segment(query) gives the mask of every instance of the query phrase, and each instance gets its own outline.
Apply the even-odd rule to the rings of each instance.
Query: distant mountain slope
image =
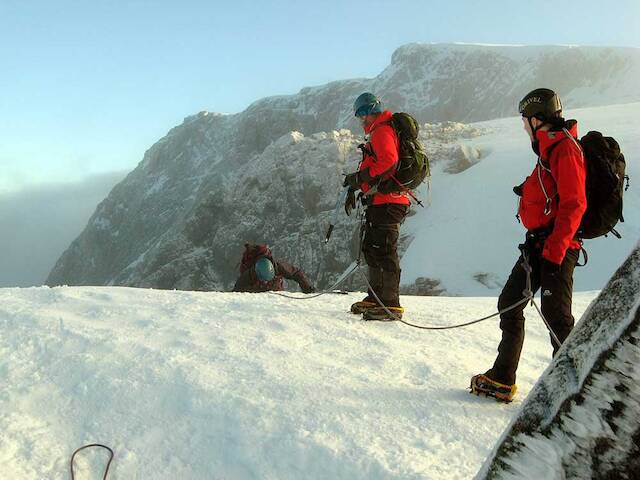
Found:
[[[589,308],[550,366],[531,391],[517,415],[476,479],[551,479],[555,478],[636,479],[640,470],[640,319],[640,243]]]
[[[116,284],[195,289],[224,288],[231,283],[238,250],[211,241],[214,237],[239,246],[247,240],[266,241],[282,246],[280,253],[308,270],[325,272],[322,283],[340,270],[353,252],[329,246],[336,260],[325,266],[318,263],[317,234],[333,206],[342,168],[355,169],[357,137],[332,132],[313,137],[314,132],[330,132],[341,127],[355,128],[351,108],[354,97],[365,89],[379,93],[389,108],[414,112],[421,121],[478,120],[513,114],[518,98],[530,88],[543,84],[557,88],[568,105],[599,105],[640,99],[635,83],[640,77],[640,49],[581,47],[489,47],[470,45],[410,45],[397,49],[390,66],[374,79],[347,80],[303,89],[296,95],[267,98],[256,102],[239,115],[200,114],[188,118],[148,150],[139,166],[101,203],[84,231],[61,257],[47,279],[47,284]],[[449,142],[443,162],[463,164],[448,169],[458,172],[478,160],[474,153],[459,148],[455,135],[433,142]],[[293,130],[304,134],[305,141],[292,140],[297,160],[276,166],[277,158],[289,158],[288,146],[273,143]],[[268,189],[260,179],[273,179]],[[260,192],[250,191],[260,185]]]

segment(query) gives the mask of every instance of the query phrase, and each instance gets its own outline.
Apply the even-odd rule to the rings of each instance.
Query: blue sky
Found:
[[[243,110],[253,101],[268,95],[296,93],[302,87],[344,78],[376,76],[388,63],[394,49],[409,42],[464,42],[522,44],[572,44],[640,47],[640,1],[493,2],[463,1],[274,1],[270,2],[162,1],[0,1],[0,191],[16,191],[28,185],[77,180],[94,173],[132,169],[141,160],[145,150],[188,115],[204,110],[233,113]]]

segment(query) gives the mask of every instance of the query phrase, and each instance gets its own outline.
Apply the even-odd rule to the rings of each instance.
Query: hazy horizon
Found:
[[[18,192],[0,194],[0,253],[0,287],[25,287],[42,285],[56,261],[82,231],[97,205],[122,178],[128,173],[121,171],[88,176],[84,181],[32,186]]]

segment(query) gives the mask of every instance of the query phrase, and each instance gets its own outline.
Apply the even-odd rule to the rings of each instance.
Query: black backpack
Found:
[[[604,137],[600,132],[590,131],[578,141],[564,128],[563,131],[567,138],[579,144],[584,155],[586,172],[586,186],[587,208],[582,218],[577,234],[580,239],[593,239],[611,233],[621,239],[620,235],[614,228],[618,221],[624,222],[623,213],[623,193],[629,188],[629,178],[625,173],[626,163],[617,141],[611,137]],[[559,143],[559,141],[548,152],[548,156]]]
[[[614,228],[619,221],[624,223],[623,212],[623,192],[629,188],[629,178],[625,173],[626,162],[617,141],[611,137],[604,137],[600,132],[590,131],[579,141],[584,153],[586,172],[586,185],[587,209],[582,219],[578,232],[578,237],[588,239],[596,238],[611,233],[620,239],[620,235]]]
[[[382,193],[396,193],[417,188],[426,178],[430,176],[430,168],[429,161],[422,144],[418,138],[419,128],[419,124],[409,113],[393,113],[391,120],[387,123],[394,129],[398,137],[399,143],[399,158],[396,170],[391,177],[383,181],[378,184],[378,191]]]

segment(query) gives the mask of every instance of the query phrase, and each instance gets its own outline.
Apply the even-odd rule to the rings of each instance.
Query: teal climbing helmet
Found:
[[[263,256],[258,258],[255,264],[254,269],[257,277],[259,281],[265,282],[269,282],[274,279],[275,275],[275,270],[273,262],[267,257]]]
[[[369,92],[366,92],[357,97],[354,103],[354,115],[357,117],[361,117],[366,115],[383,112],[381,100],[375,95]]]

